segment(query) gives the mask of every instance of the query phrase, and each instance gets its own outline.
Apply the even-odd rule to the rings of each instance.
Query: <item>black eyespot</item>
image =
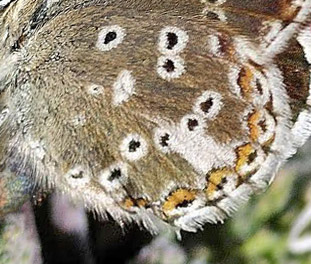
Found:
[[[173,72],[175,70],[175,66],[173,61],[169,59],[168,59],[163,66],[164,70],[165,68],[167,72]]]
[[[168,147],[169,146],[168,143],[170,137],[169,134],[166,133],[165,135],[160,138],[160,145],[163,147]]]
[[[187,122],[188,128],[191,132],[192,130],[193,132],[194,128],[198,126],[199,124],[198,120],[194,119],[188,119],[188,124]]]
[[[74,179],[82,179],[83,177],[83,171],[79,171],[79,173],[75,174],[73,174],[70,176]]]
[[[121,170],[118,168],[116,169],[114,169],[111,173],[108,179],[108,181],[114,181],[112,180],[119,179],[122,175]]]
[[[200,106],[201,110],[205,113],[208,113],[210,109],[213,105],[213,100],[214,99],[210,98],[208,100],[200,104]]]
[[[168,35],[167,36],[168,44],[167,49],[172,50],[174,47],[178,42],[178,37],[175,33],[170,32],[166,34]]]
[[[104,42],[104,44],[109,44],[109,43],[117,38],[117,33],[113,31],[109,32],[106,34],[106,36]]]
[[[207,17],[212,20],[220,20],[219,15],[217,13],[210,11],[209,10],[206,14],[206,18]]]

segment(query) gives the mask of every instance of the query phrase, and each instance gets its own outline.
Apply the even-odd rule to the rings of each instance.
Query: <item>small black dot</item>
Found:
[[[168,141],[170,137],[169,134],[166,133],[165,135],[160,138],[160,145],[163,147],[168,147],[169,145],[168,146]]]
[[[122,176],[121,171],[120,169],[114,169],[111,173],[110,177],[107,179],[110,181],[114,181],[112,180],[118,179]]]
[[[261,128],[264,133],[267,132],[267,128],[266,121],[265,120],[261,120],[258,124],[259,128],[260,126]]]
[[[222,178],[221,183],[220,183],[222,186],[226,184],[228,181],[227,177],[223,177],[225,178]]]
[[[141,145],[141,143],[139,141],[131,140],[129,144],[129,152],[136,152],[137,150]]]
[[[73,174],[71,177],[74,179],[82,179],[83,177],[83,172],[81,171],[80,170],[78,174]]]
[[[113,31],[108,33],[107,32],[104,42],[104,44],[108,44],[109,43],[117,38],[117,33]]]
[[[256,87],[260,95],[263,95],[263,88],[260,81],[257,79],[256,82]]]
[[[198,120],[194,119],[188,119],[188,129],[191,131],[193,131],[195,127],[197,127],[199,124]]]
[[[257,157],[258,156],[257,151],[255,151],[249,155],[248,157],[248,161],[247,162],[249,166],[252,162],[254,162]]]
[[[183,201],[178,204],[177,204],[176,208],[184,208],[189,206],[193,201],[191,200],[192,201],[187,200],[183,200]]]
[[[201,110],[205,113],[208,113],[210,109],[213,105],[214,103],[213,104],[213,99],[211,98],[206,101],[200,104],[200,106]]]
[[[168,35],[167,36],[168,44],[167,49],[172,50],[174,47],[178,42],[178,37],[175,33],[170,32],[166,34]]]
[[[165,68],[167,72],[173,72],[175,70],[175,66],[173,61],[169,59],[168,59],[163,66],[163,68]]]
[[[222,178],[222,179],[219,185],[217,185],[218,189],[219,190],[223,190],[224,188],[224,186],[228,181],[227,177],[226,177]]]

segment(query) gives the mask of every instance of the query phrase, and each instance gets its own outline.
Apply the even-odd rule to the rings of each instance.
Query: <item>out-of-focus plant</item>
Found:
[[[28,202],[22,208],[20,212],[8,215],[5,219],[1,221],[0,253],[0,264],[38,264],[42,263],[41,254],[41,250],[39,241],[37,235],[34,218],[31,206]]]

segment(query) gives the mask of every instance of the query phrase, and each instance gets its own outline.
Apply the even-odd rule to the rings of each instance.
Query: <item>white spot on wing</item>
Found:
[[[107,26],[102,28],[99,33],[98,38],[96,45],[97,48],[102,51],[109,51],[114,48],[115,48],[120,44],[122,43],[126,34],[124,29],[117,25],[112,25],[114,26]],[[110,35],[114,35],[114,36],[109,38]]]
[[[211,91],[206,91],[198,98],[195,104],[193,109],[194,113],[195,113],[207,119],[212,119],[216,117],[220,111],[223,106],[222,100],[222,96],[218,93]],[[205,107],[204,104],[209,104],[210,108]]]
[[[147,143],[140,135],[136,134],[130,134],[125,138],[120,146],[121,153],[127,160],[132,161],[136,161],[140,159],[146,155],[148,151],[148,147]]]
[[[135,80],[132,75],[130,71],[126,70],[123,70],[118,76],[116,81],[113,86],[114,91],[113,100],[113,105],[117,106],[129,100],[129,99],[135,92]]]
[[[157,67],[157,71],[160,77],[164,79],[169,81],[173,79],[179,78],[181,75],[185,73],[185,65],[184,61],[181,57],[177,56],[161,56],[158,60]]]
[[[73,188],[79,188],[83,187],[89,183],[90,182],[90,178],[88,174],[83,167],[78,165],[68,171],[65,175],[65,177],[64,177],[68,184]]]
[[[197,172],[205,175],[206,173],[216,167],[220,168],[234,165],[236,159],[236,155],[235,151],[233,147],[228,145],[218,144],[211,136],[207,135],[204,130],[198,129],[193,131],[189,131],[188,126],[185,127],[185,122],[181,122],[179,125],[170,129],[171,133],[169,143],[169,150],[172,152],[178,154],[190,163]]]
[[[185,31],[175,27],[168,26],[168,27],[163,28],[160,33],[158,47],[160,52],[164,55],[176,55],[182,52],[185,48],[187,44],[189,39],[188,35]],[[171,33],[176,39],[176,43],[172,43],[175,45],[170,45],[169,37]]]
[[[216,35],[211,35],[208,37],[208,41],[209,49],[212,54],[213,55],[218,57],[222,55],[220,41],[218,36]]]
[[[120,162],[110,166],[110,167],[101,172],[98,179],[99,182],[107,191],[111,192],[113,191],[122,189],[123,185],[127,183],[128,177],[128,169],[126,164],[122,162]]]
[[[89,85],[87,86],[87,90],[88,94],[95,96],[98,96],[104,93],[104,87],[100,85],[94,84]]]
[[[85,122],[86,124],[86,119],[85,115],[81,114],[80,114],[76,116],[72,119],[72,124],[75,126],[79,127],[84,126]]]

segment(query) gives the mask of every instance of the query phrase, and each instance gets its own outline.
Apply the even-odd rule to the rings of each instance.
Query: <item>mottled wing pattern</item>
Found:
[[[311,117],[309,92],[311,55],[310,0],[300,1],[236,1],[232,0],[206,1],[193,0],[189,1],[142,1],[27,1],[19,0],[10,5],[4,16],[7,22],[20,15],[28,24],[22,18],[13,35],[10,24],[5,24],[0,30],[8,32],[3,46],[7,51],[2,53],[7,70],[0,64],[0,78],[4,102],[2,116],[5,121],[2,132],[6,139],[3,150],[6,155],[4,166],[12,173],[32,178],[43,188],[52,188],[70,195],[74,200],[83,202],[90,209],[104,216],[108,213],[121,224],[134,220],[152,231],[157,231],[158,218],[186,231],[195,231],[206,222],[213,223],[222,222],[254,193],[263,190],[270,184],[277,169],[309,137]],[[31,17],[22,6],[32,11]]]

